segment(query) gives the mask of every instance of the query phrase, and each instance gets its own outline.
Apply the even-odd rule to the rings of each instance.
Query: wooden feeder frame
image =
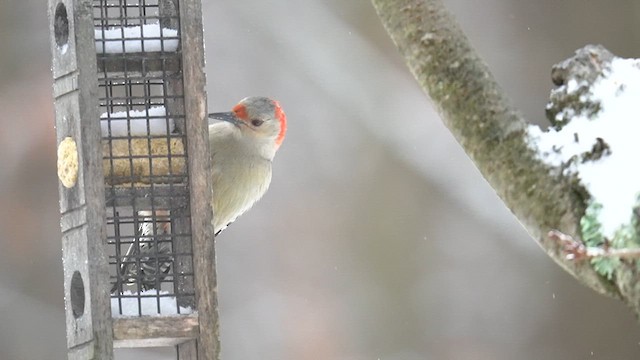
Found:
[[[211,181],[204,66],[203,29],[200,0],[48,0],[53,62],[53,88],[56,116],[60,205],[64,271],[64,284],[68,359],[113,359],[113,347],[176,346],[178,359],[217,360],[219,352],[215,260]],[[194,311],[188,314],[116,317],[111,315],[112,303],[110,272],[108,226],[109,211],[117,206],[163,207],[159,197],[148,196],[149,191],[164,192],[166,200],[179,192],[175,189],[181,189],[184,200],[175,200],[188,215],[188,239],[192,258],[189,266],[193,277],[180,285],[194,294],[190,304]],[[119,183],[109,176],[105,162],[107,142],[115,143],[114,139],[105,139],[101,126],[101,113],[100,75],[121,72],[123,66],[131,72],[161,66],[168,68],[183,88],[179,100],[166,101],[167,112],[179,106],[183,118],[175,123],[185,140],[177,144],[167,143],[167,153],[175,146],[183,146],[182,164],[184,177],[169,185],[165,182],[156,184],[154,177],[145,177],[144,170],[134,170],[124,175],[141,180]],[[94,29],[96,25],[96,5],[128,6],[156,2],[161,14],[174,16],[169,26],[177,26],[179,42],[179,61],[164,61],[154,52],[139,52],[123,61],[106,61],[104,56],[98,59]],[[158,170],[150,161],[147,175]],[[130,194],[129,199],[113,194]],[[179,172],[169,166],[168,173]]]

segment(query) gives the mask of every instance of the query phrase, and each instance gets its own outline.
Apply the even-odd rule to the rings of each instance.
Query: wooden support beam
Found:
[[[197,313],[188,315],[166,316],[158,317],[154,316],[140,317],[125,317],[113,319],[113,330],[114,346],[118,348],[143,347],[172,346],[187,342],[196,338],[199,332],[198,317]]]
[[[54,100],[56,116],[56,136],[58,147],[58,171],[64,271],[64,286],[68,355],[69,359],[113,359],[113,350],[107,264],[105,248],[106,241],[104,184],[98,115],[96,65],[93,25],[92,0],[48,0],[51,50],[53,56]]]
[[[215,360],[219,358],[219,332],[217,302],[217,281],[215,265],[215,248],[213,223],[211,166],[206,97],[206,80],[204,70],[204,47],[201,0],[181,0],[179,9],[180,17],[183,63],[185,105],[188,163],[191,206],[191,223],[194,258],[193,262],[195,277],[196,308],[199,314],[199,334],[196,346],[198,360]]]

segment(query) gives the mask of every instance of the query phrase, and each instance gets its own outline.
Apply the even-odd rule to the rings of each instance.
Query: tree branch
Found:
[[[486,66],[474,51],[451,15],[438,0],[373,0],[374,5],[385,27],[398,48],[416,79],[438,107],[443,121],[466,151],[487,180],[532,236],[553,259],[581,282],[600,293],[622,299],[621,293],[616,285],[597,273],[587,261],[572,261],[567,259],[561,244],[548,236],[550,230],[557,229],[580,241],[580,220],[585,211],[588,194],[574,176],[563,176],[560,169],[551,167],[539,160],[527,143],[525,120],[510,106],[505,96]]]

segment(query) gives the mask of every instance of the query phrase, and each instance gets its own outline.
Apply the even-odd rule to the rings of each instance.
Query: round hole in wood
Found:
[[[79,271],[75,271],[72,276],[69,296],[73,315],[76,319],[82,316],[84,312],[85,302],[85,294],[84,285],[83,281],[82,276]]]
[[[63,49],[68,42],[69,32],[69,24],[67,12],[66,7],[63,3],[59,3],[56,7],[54,15],[54,34],[56,43],[59,48]]]

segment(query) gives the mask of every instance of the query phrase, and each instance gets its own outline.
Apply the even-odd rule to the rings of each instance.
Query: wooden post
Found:
[[[58,170],[62,239],[64,263],[64,282],[68,359],[113,359],[113,350],[107,262],[105,251],[105,204],[100,133],[97,110],[97,96],[96,59],[93,28],[92,5],[91,0],[48,0],[52,52],[58,152]]]
[[[204,65],[204,48],[201,0],[182,0],[180,4],[183,61],[185,120],[186,126],[189,176],[190,184],[191,224],[193,247],[193,264],[195,276],[196,306],[198,310],[200,331],[197,341],[197,359],[216,360],[219,356],[219,336],[217,304],[217,281],[215,267],[215,255],[212,202],[211,163],[209,144]],[[180,360],[193,359],[193,344],[186,344],[184,348],[178,348]]]
[[[203,32],[200,0],[163,0],[144,2],[121,0],[49,0],[56,114],[64,261],[69,359],[113,359],[113,347],[177,346],[179,360],[217,360],[219,353],[211,172],[205,85]],[[144,314],[142,302],[150,299],[157,304],[157,315]],[[166,134],[151,133],[151,121],[166,121]],[[161,300],[177,300],[177,311],[160,310]],[[141,134],[139,125],[134,135],[133,123],[146,124],[146,133]],[[109,295],[109,270],[113,273],[113,294]],[[137,311],[123,310],[127,302],[137,307]],[[153,107],[163,107],[165,112],[150,114]],[[173,289],[162,288],[163,283],[173,283]],[[150,264],[155,264],[156,273],[151,275]],[[164,48],[169,44],[179,44],[178,48]],[[118,310],[111,314],[112,300]],[[142,236],[139,227],[143,225],[146,232]],[[180,310],[186,306],[195,311]],[[172,120],[176,128],[168,128]]]

